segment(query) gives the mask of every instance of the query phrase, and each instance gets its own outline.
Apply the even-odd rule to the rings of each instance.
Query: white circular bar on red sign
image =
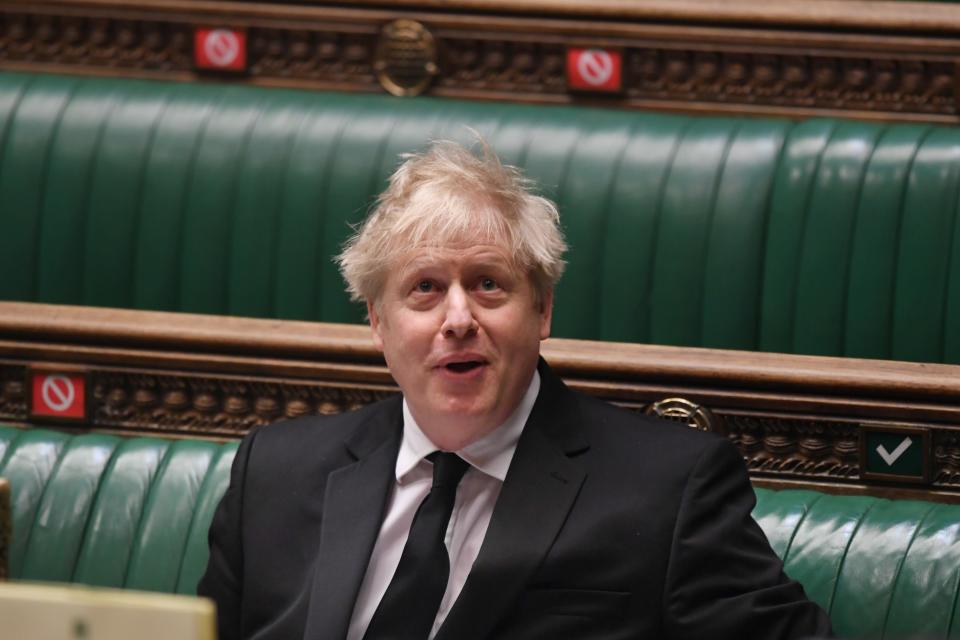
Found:
[[[614,70],[614,63],[611,57],[606,51],[598,49],[588,49],[581,54],[577,63],[577,70],[584,81],[593,86],[602,86],[610,80]]]
[[[210,32],[207,36],[203,44],[205,55],[212,64],[222,67],[228,67],[235,62],[240,51],[240,43],[235,33],[229,30],[223,29],[217,29]]]
[[[76,397],[76,390],[71,380],[65,376],[61,375],[49,375],[42,381],[41,391],[42,397],[44,402],[49,409],[55,412],[63,412],[68,410],[73,404]]]

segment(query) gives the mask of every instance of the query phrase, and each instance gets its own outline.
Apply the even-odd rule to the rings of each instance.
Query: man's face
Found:
[[[400,387],[418,424],[437,446],[445,450],[457,450],[486,435],[505,421],[518,405],[536,368],[540,341],[549,336],[552,307],[552,293],[538,305],[529,276],[516,268],[509,253],[498,245],[483,244],[470,246],[413,250],[391,268],[378,305],[368,304],[375,346],[383,352],[390,371]]]

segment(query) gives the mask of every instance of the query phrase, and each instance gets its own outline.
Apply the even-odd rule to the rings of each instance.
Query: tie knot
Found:
[[[469,466],[467,462],[454,453],[437,451],[426,457],[433,463],[433,487],[457,486]]]

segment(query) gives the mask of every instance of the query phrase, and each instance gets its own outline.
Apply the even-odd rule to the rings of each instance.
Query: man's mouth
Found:
[[[473,370],[479,367],[483,366],[484,362],[473,360],[469,361],[447,363],[445,366],[446,369],[455,373],[465,373]]]

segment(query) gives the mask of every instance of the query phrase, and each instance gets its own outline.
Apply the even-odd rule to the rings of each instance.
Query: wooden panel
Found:
[[[2,302],[0,306],[0,420],[28,424],[29,371],[33,368],[86,372],[89,404],[85,428],[120,432],[234,438],[256,425],[308,413],[324,414],[350,410],[398,391],[364,326]],[[960,498],[960,366],[553,339],[544,342],[542,354],[572,387],[637,411],[650,411],[653,404],[669,398],[682,398],[695,415],[682,417],[693,426],[726,434],[740,448],[755,479],[770,483],[814,483],[849,492],[882,486],[917,495],[908,483],[863,481],[859,450],[864,429],[909,426],[930,432],[929,480],[921,495]]]
[[[382,93],[389,71],[404,60],[424,66],[423,91],[436,96],[559,104],[584,104],[703,113],[741,113],[798,117],[817,115],[948,123],[957,121],[956,79],[960,50],[960,6],[954,3],[834,0],[763,2],[752,0],[604,0],[597,2],[518,0],[454,0],[442,3],[414,0],[342,2],[303,5],[175,0],[145,0],[136,4],[114,0],[0,0],[0,68],[193,80],[205,77],[261,85]],[[565,74],[567,50],[572,47],[603,48],[623,55],[623,89],[609,94],[570,92]],[[193,64],[194,28],[224,27],[242,30],[247,38],[249,60],[244,73],[203,75]],[[424,28],[432,43],[429,53],[405,36],[392,40],[383,36],[395,20],[413,20]]]

